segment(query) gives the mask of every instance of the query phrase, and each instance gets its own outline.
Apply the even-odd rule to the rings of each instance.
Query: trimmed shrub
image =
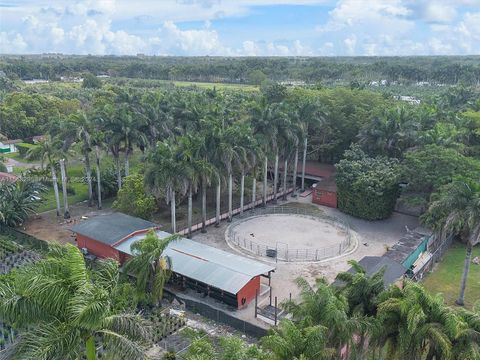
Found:
[[[134,174],[124,178],[124,183],[122,187],[118,192],[116,201],[113,204],[113,208],[117,210],[133,216],[139,217],[147,220],[150,219],[153,213],[156,209],[156,205],[155,198],[145,192],[143,175],[139,174]]]
[[[344,159],[335,165],[337,171],[336,175],[338,208],[343,212],[359,218],[370,220],[378,220],[388,218],[392,213],[394,209],[396,201],[399,195],[399,165],[397,159],[390,159],[382,157],[372,158],[367,156],[357,145],[353,145],[350,149],[345,152]]]
[[[31,143],[26,143],[22,142],[24,143],[19,143],[15,145],[21,157],[26,157],[28,151],[33,148],[37,147],[39,145],[29,144]],[[34,160],[39,160],[37,159],[31,159]]]

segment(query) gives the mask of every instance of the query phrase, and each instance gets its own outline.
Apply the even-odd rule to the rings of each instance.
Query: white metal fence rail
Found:
[[[227,230],[228,241],[246,251],[256,255],[270,258],[274,258],[281,261],[293,262],[298,261],[319,261],[338,256],[346,252],[352,245],[352,234],[347,223],[340,220],[325,215],[317,211],[298,207],[277,206],[271,207],[256,209],[237,216]],[[273,246],[269,246],[246,238],[236,233],[236,226],[247,219],[253,217],[273,214],[286,214],[308,216],[325,221],[346,233],[346,238],[339,243],[332,246],[317,248],[289,248],[287,244],[278,242]]]

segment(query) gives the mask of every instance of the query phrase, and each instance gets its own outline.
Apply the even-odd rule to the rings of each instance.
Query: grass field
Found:
[[[69,205],[81,202],[88,199],[88,189],[86,184],[80,183],[71,183],[69,187],[74,188],[75,194],[68,196],[68,201]],[[56,208],[56,204],[55,199],[53,188],[49,188],[47,192],[41,195],[43,202],[36,211],[39,213],[54,209]],[[63,200],[62,191],[61,187],[59,188],[60,196],[61,207],[63,207]]]
[[[194,86],[205,89],[213,89],[214,87],[219,90],[226,89],[233,89],[251,91],[258,91],[259,87],[258,86],[241,84],[219,83],[196,82],[180,81],[165,81],[165,83],[173,83],[175,86],[184,87]]]
[[[459,293],[460,283],[463,270],[465,254],[465,245],[458,243],[454,243],[444,256],[441,262],[436,265],[433,272],[428,275],[423,282],[424,286],[432,293],[442,293],[448,305],[454,305]],[[465,296],[465,304],[467,308],[471,308],[475,304],[480,301],[480,265],[471,264]],[[476,246],[473,251],[472,259],[475,255],[480,257],[480,246]]]
[[[30,160],[23,157],[17,152],[13,153],[8,153],[1,155],[4,156],[5,158],[9,158],[23,163],[29,164],[38,163],[40,162],[37,160]]]

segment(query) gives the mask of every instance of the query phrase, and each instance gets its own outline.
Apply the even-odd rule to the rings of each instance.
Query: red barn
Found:
[[[164,252],[172,260],[172,275],[171,284],[186,288],[191,288],[238,308],[243,308],[255,298],[256,291],[260,292],[261,276],[269,278],[275,267],[190,240],[182,238],[171,243]],[[76,234],[77,246],[85,249],[96,256],[113,258],[122,263],[130,256],[134,256],[131,250],[131,245],[137,241],[143,239],[148,231],[153,228],[161,239],[172,235],[159,230],[159,226],[150,222],[119,213],[96,217],[74,226],[71,230]]]
[[[334,177],[330,177],[324,179],[317,183],[313,185],[313,189],[312,202],[317,204],[335,208],[337,207],[337,190],[335,181]]]

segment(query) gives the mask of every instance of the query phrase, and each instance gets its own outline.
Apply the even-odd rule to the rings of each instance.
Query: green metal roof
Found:
[[[148,221],[121,213],[114,213],[109,215],[100,215],[77,224],[72,227],[72,231],[79,234],[100,242],[111,245],[115,243],[136,231],[152,228],[157,228],[160,226]]]

